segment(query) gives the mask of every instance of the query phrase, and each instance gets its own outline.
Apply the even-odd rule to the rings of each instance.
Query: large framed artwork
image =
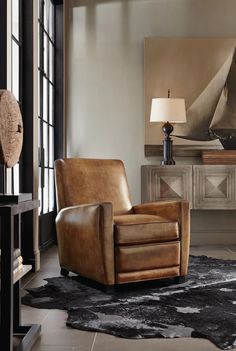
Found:
[[[159,97],[166,97],[169,89],[172,98],[185,98],[187,122],[174,125],[173,140],[175,155],[185,156],[189,155],[194,156],[204,149],[236,148],[236,56],[235,52],[236,38],[165,38],[153,37],[144,39],[144,94],[145,116],[145,155],[149,156],[161,153],[163,134],[161,129],[162,125],[158,123],[150,123],[150,111],[152,98]]]

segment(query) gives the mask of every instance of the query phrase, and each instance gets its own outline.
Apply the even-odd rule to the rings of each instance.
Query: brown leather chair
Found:
[[[56,221],[59,257],[62,275],[66,275],[70,271],[77,273],[82,276],[103,284],[110,286],[117,284],[171,277],[182,277],[186,275],[188,267],[190,228],[190,216],[189,205],[188,201],[160,201],[132,206],[124,166],[121,160],[71,158],[55,160],[55,167],[58,213]]]

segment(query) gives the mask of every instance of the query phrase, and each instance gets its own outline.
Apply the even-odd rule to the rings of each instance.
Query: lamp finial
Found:
[[[168,98],[170,98],[170,89],[168,89]]]

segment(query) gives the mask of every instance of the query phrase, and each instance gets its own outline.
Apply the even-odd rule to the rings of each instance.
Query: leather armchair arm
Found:
[[[96,281],[107,285],[114,284],[115,279],[114,272],[114,250],[113,227],[113,208],[112,203],[95,203],[63,208],[58,214],[56,218],[56,224],[58,243],[59,258],[61,267],[80,274]]]
[[[171,201],[169,200],[162,200],[160,201],[159,201],[137,205],[133,207],[133,210],[135,214],[147,214],[156,215],[164,218],[167,219],[180,221],[181,217],[181,213],[184,209],[189,212],[189,202],[185,200],[176,201],[176,200]]]
[[[135,214],[147,214],[156,215],[162,218],[167,219],[178,221],[180,230],[181,254],[181,260],[180,275],[184,277],[187,273],[189,253],[190,237],[190,211],[189,202],[185,200],[177,201],[159,201],[150,203],[146,203],[132,207]]]

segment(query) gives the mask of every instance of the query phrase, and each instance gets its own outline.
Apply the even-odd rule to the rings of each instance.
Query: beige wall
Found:
[[[144,121],[143,76],[143,45],[145,37],[194,36],[200,37],[213,36],[235,36],[236,32],[235,16],[236,10],[236,0],[129,0],[118,1],[112,0],[106,1],[86,0],[66,0],[65,4],[66,8],[66,73],[67,89],[66,93],[67,145],[67,156],[98,157],[104,158],[108,157],[121,159],[125,161],[133,202],[140,202],[140,165],[150,163],[160,163],[155,159],[149,160],[144,157]],[[212,223],[211,217],[205,211],[201,217],[194,215],[193,223],[196,227],[199,220],[205,229]],[[209,228],[206,237],[212,234]],[[234,227],[232,218],[230,226]]]

